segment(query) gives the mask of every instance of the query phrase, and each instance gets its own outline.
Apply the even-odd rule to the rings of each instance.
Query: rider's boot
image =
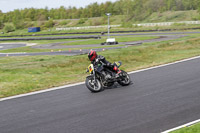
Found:
[[[120,70],[115,66],[114,65],[114,69],[116,73],[116,78],[118,78],[120,76],[121,70]]]

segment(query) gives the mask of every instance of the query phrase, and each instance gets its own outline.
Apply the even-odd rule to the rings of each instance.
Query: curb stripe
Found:
[[[161,65],[148,68],[134,71],[130,72],[127,73],[130,74],[131,74],[145,71],[158,68],[167,66],[180,63],[192,60],[200,58],[200,56],[195,56],[197,57],[193,57],[191,58],[185,59],[178,61],[166,64]]]
[[[185,127],[189,127],[195,124],[200,122],[200,118],[199,120],[196,120],[192,122],[179,126],[172,129],[166,130],[168,131],[160,132],[163,133],[167,133],[180,129]]]
[[[2,101],[18,98],[28,96],[38,94],[52,91],[57,90],[58,90],[66,88],[75,86],[80,85],[85,83],[86,82],[81,82],[79,83],[71,84],[63,86],[51,88],[44,90],[32,92],[30,93],[22,94],[14,96],[3,98],[0,99],[0,103]]]

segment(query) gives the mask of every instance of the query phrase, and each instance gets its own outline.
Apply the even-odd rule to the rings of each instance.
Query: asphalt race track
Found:
[[[5,44],[0,44],[0,50],[11,49],[13,48],[24,47],[27,45],[25,44],[9,44],[3,43]]]
[[[50,52],[46,52],[30,53],[23,52],[21,53],[0,53],[0,57],[13,56],[29,56],[44,55],[65,55],[70,56],[79,55],[86,54],[91,50],[89,49],[85,49],[83,50],[79,51],[81,50],[64,51]],[[120,47],[103,48],[96,48],[92,49],[98,51],[96,52],[105,50],[116,49],[127,48],[127,46],[122,46]]]
[[[97,51],[107,50],[111,49],[115,49],[126,48],[126,47],[140,44],[150,42],[157,42],[162,41],[171,40],[179,38],[186,36],[187,35],[181,35],[185,33],[183,32],[176,32],[176,34],[172,33],[170,33],[174,35],[169,35],[165,33],[151,33],[127,34],[119,34],[115,36],[125,36],[144,35],[150,35],[159,36],[159,38],[147,40],[131,42],[122,42],[118,44],[124,44],[127,46],[121,47],[121,46],[109,48],[108,45],[104,45],[104,47],[102,48],[94,48],[97,47],[103,46],[99,44],[85,45],[72,45],[74,46],[68,45],[64,46],[64,45],[60,45],[60,43],[44,44],[41,45],[31,46],[32,48],[45,49],[56,49],[69,48],[73,48],[92,47]],[[88,53],[90,49],[85,49],[87,50],[78,50],[54,52],[47,52],[29,53],[24,52],[22,53],[1,53],[0,51],[0,57],[13,56],[25,56],[44,55],[69,55],[67,56],[75,55],[79,55]],[[17,47],[23,47],[27,45],[25,44],[9,44],[8,47],[4,47],[7,45],[0,44],[0,50],[16,48]],[[190,33],[197,33],[195,32],[187,32]],[[62,44],[62,41],[61,43]]]
[[[86,88],[84,84],[29,96],[6,100],[0,102],[0,132],[3,133],[158,133],[178,126],[198,119],[200,118],[200,68],[200,57],[195,59],[184,62],[130,74],[134,83],[126,87],[116,86],[99,93],[92,93]]]

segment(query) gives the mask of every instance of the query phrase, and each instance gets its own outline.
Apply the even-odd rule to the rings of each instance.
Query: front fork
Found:
[[[95,83],[96,85],[96,80],[95,71],[93,71],[93,74],[92,74],[94,78],[93,84],[95,84],[93,86],[95,91],[95,85],[96,87]]]

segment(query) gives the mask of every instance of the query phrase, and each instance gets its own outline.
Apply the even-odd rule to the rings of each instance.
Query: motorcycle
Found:
[[[121,70],[121,73],[117,74],[114,72],[108,69],[105,64],[101,61],[96,65],[90,64],[87,69],[87,70],[85,71],[90,73],[90,75],[86,77],[85,83],[88,89],[92,92],[98,92],[102,91],[107,87],[111,87],[116,82],[122,86],[126,86],[130,84],[131,80],[130,81],[130,76],[125,71]],[[122,62],[118,61],[120,62],[116,62],[112,65],[114,65],[119,68],[122,64]]]

